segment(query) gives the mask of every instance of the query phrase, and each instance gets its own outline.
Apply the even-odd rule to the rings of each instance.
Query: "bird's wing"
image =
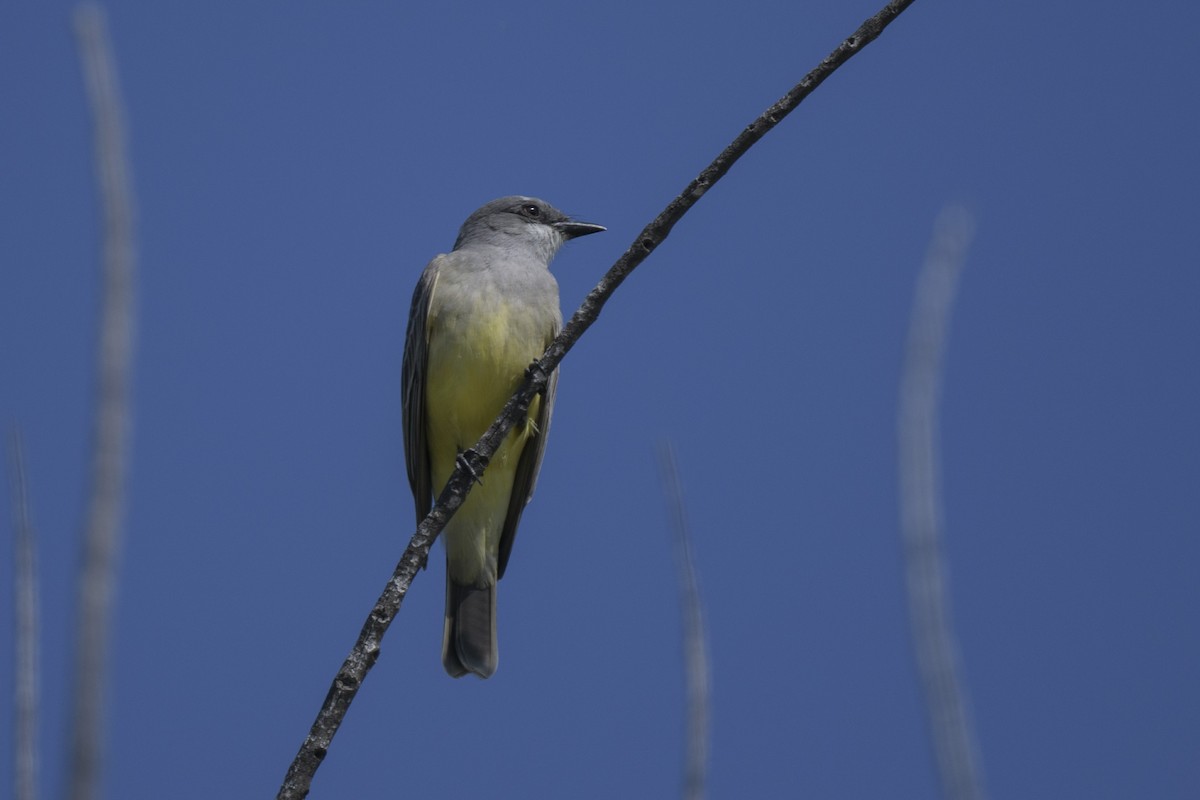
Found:
[[[413,495],[417,524],[428,514],[432,506],[432,477],[425,430],[425,386],[429,337],[428,314],[437,282],[439,263],[444,256],[438,256],[425,269],[414,290],[408,324],[402,371],[402,399],[403,431],[407,471]]]
[[[523,510],[533,496],[538,475],[546,448],[555,398],[559,371],[555,369],[549,378],[536,419],[531,420],[536,427],[532,437],[527,440],[518,462],[506,517],[499,545],[498,578],[503,577]],[[544,342],[547,347],[557,331]]]

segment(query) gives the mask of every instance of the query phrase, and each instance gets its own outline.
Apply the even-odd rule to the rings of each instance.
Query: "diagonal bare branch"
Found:
[[[22,440],[19,428],[14,427],[10,435],[9,448],[10,477],[14,524],[14,626],[15,634],[14,675],[14,800],[34,800],[38,796],[39,658],[39,595],[37,579],[37,542],[30,516]]]
[[[683,628],[683,646],[687,709],[685,764],[682,797],[686,800],[703,800],[706,794],[710,722],[710,677],[707,635],[697,575],[692,555],[691,538],[675,451],[670,442],[662,442],[659,447],[660,471],[672,521],[673,537]]]
[[[959,276],[974,229],[974,219],[962,208],[950,207],[939,214],[930,248],[918,278],[902,376],[898,420],[900,511],[913,646],[923,690],[935,757],[946,800],[984,800],[985,794],[978,751],[971,724],[966,689],[959,672],[958,648],[953,634],[942,552],[942,509],[938,459],[937,420],[948,320]]]
[[[334,679],[322,706],[287,773],[276,798],[306,798],[313,778],[361,684],[378,657],[382,639],[398,611],[436,536],[462,503],[475,476],[480,473],[516,420],[523,417],[533,396],[544,390],[549,376],[587,328],[596,321],[604,304],[629,274],[663,242],[683,215],[760,139],[791,112],[844,63],[878,37],[888,25],[916,0],[892,0],[834,49],[790,91],[758,117],[647,226],[589,294],[538,362],[531,368],[524,382],[473,449],[474,459],[459,459],[470,463],[458,465],[432,510],[416,531],[362,629],[357,640]]]
[[[108,652],[127,472],[127,450],[130,421],[129,405],[133,352],[135,255],[132,186],[126,151],[124,113],[105,15],[97,4],[85,3],[75,8],[74,23],[83,74],[93,119],[95,162],[103,224],[103,273],[97,361],[97,395],[93,427],[92,458],[79,587],[69,782],[69,796],[74,800],[98,798],[104,739],[104,693],[107,680]]]

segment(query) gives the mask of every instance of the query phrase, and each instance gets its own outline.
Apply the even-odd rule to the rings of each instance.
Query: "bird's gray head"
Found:
[[[562,244],[570,239],[606,230],[602,225],[575,221],[562,212],[540,199],[523,196],[507,196],[489,202],[470,215],[461,227],[454,249],[472,246],[523,247],[530,248],[549,262]]]

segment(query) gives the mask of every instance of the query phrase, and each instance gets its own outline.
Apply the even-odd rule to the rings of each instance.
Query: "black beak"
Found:
[[[605,231],[605,227],[597,224],[573,221],[569,221],[553,222],[553,226],[563,235],[565,239],[571,239]]]

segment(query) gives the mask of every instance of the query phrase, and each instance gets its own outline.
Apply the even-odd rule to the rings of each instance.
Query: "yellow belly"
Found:
[[[431,328],[427,364],[426,399],[427,437],[434,489],[440,491],[454,469],[458,453],[473,446],[499,413],[523,377],[525,370],[544,351],[545,334],[536,334],[530,320],[520,319],[503,305],[489,314],[438,320]],[[492,459],[481,483],[476,485],[444,531],[450,572],[456,581],[484,587],[495,584],[499,542],[508,508],[517,464],[531,431],[528,423],[515,425]],[[528,417],[536,420],[542,398],[533,398]]]

